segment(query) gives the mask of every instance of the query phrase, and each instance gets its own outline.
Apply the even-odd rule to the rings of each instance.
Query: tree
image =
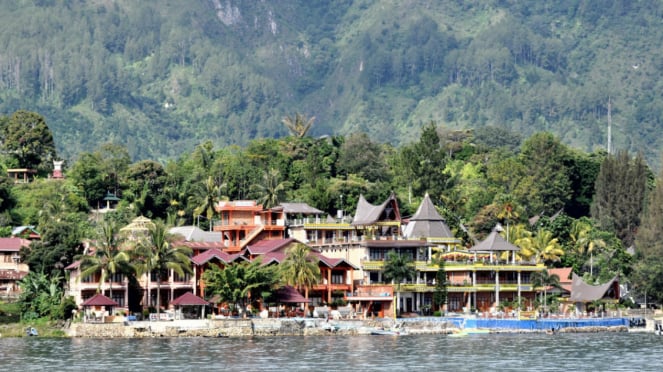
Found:
[[[558,239],[553,237],[552,232],[543,229],[539,229],[531,240],[531,248],[535,253],[535,259],[537,263],[550,263],[560,261],[561,256],[565,253],[558,241]]]
[[[663,239],[661,239],[661,231],[663,231],[663,171],[661,171],[656,180],[656,186],[649,196],[647,205],[643,214],[642,223],[637,232],[635,243],[635,252],[633,273],[632,280],[635,290],[641,295],[645,293],[657,303],[663,302]]]
[[[217,184],[215,180],[210,176],[208,176],[204,183],[194,190],[196,190],[195,198],[198,204],[194,211],[194,218],[199,215],[204,215],[211,227],[211,221],[215,212],[214,207],[221,197],[221,189],[225,186]]]
[[[190,273],[192,272],[190,257],[192,252],[190,248],[183,246],[174,246],[174,236],[168,232],[167,227],[163,221],[157,220],[153,224],[149,225],[147,237],[141,241],[136,249],[136,253],[139,258],[139,262],[136,268],[139,274],[145,273],[150,275],[155,271],[157,280],[157,314],[159,314],[161,303],[160,292],[162,276],[167,275],[171,270],[181,276],[183,276],[185,272]]]
[[[398,300],[401,282],[407,279],[412,279],[416,273],[414,263],[411,258],[405,255],[397,253],[396,251],[390,251],[387,256],[384,264],[383,273],[385,280],[394,282],[396,284],[395,313],[398,311]]]
[[[640,224],[640,215],[643,210],[648,183],[651,178],[651,174],[641,154],[633,158],[625,151],[621,151],[615,156],[609,155],[603,162],[596,180],[594,197],[591,207],[591,215],[598,221],[599,227],[603,230],[614,232],[622,241],[626,247],[633,244],[637,229]]]
[[[40,175],[46,175],[52,167],[52,162],[56,157],[55,145],[52,133],[45,121],[44,117],[36,113],[23,110],[19,110],[12,114],[7,122],[0,122],[3,124],[0,129],[0,141],[3,150],[16,160],[19,168],[37,169]]]
[[[238,263],[231,264],[223,268],[216,265],[211,265],[209,270],[206,270],[203,276],[206,287],[206,296],[218,295],[222,300],[240,307],[245,308],[248,301],[268,297],[277,278],[276,272],[276,266],[264,266],[259,258],[251,262],[245,261]]]
[[[296,113],[294,117],[286,116],[282,119],[282,123],[285,125],[292,135],[298,137],[296,138],[301,138],[305,137],[315,121],[315,117],[308,118],[300,113]]]
[[[442,258],[438,258],[434,262],[438,267],[435,278],[435,287],[433,295],[433,304],[439,311],[443,311],[443,306],[446,304],[448,295],[447,284],[447,278],[445,268],[445,260]]]
[[[547,269],[541,271],[532,273],[531,278],[531,283],[534,288],[539,288],[543,287],[543,296],[544,312],[548,311],[547,310],[547,295],[548,287],[561,288],[559,275],[555,274],[550,274]]]
[[[262,205],[266,209],[268,209],[277,206],[283,198],[285,192],[290,182],[280,180],[280,174],[278,170],[274,169],[271,169],[264,173],[262,178],[262,182],[252,185],[252,188],[258,196],[258,203]]]
[[[593,227],[590,220],[586,218],[582,218],[574,221],[571,227],[570,236],[571,239],[574,243],[574,247],[576,251],[582,258],[587,259],[587,255],[589,255],[590,265],[590,275],[593,276],[593,259],[594,253],[600,249],[606,248],[607,244],[598,234]]]
[[[117,233],[117,228],[114,222],[108,221],[104,221],[100,229],[94,250],[91,254],[85,254],[81,259],[81,278],[85,278],[96,273],[100,273],[99,285],[97,291],[99,294],[103,282],[107,279],[109,280],[109,290],[110,296],[112,299],[112,288],[113,276],[118,272],[128,273],[130,268],[129,262],[131,257],[128,252],[120,249],[121,239]]]
[[[317,257],[313,256],[309,247],[304,244],[298,243],[291,247],[286,252],[286,257],[279,267],[279,271],[280,277],[283,283],[294,286],[298,291],[304,290],[305,298],[308,299],[308,292],[310,288],[320,280],[320,270]]]

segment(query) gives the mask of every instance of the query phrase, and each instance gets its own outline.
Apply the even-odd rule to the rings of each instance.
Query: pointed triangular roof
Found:
[[[446,224],[444,219],[437,211],[427,192],[414,216],[410,218],[409,222],[406,227],[404,233],[407,238],[427,238],[431,237],[440,238],[453,238],[453,234]]]
[[[504,251],[520,251],[520,248],[512,244],[505,239],[494,229],[488,236],[487,238],[478,244],[473,247],[469,249],[469,251],[476,252]]]
[[[84,302],[82,305],[85,306],[119,306],[119,304],[105,295],[98,293]]]
[[[396,221],[400,221],[400,214],[397,201],[395,195],[392,193],[387,199],[386,201],[379,205],[373,205],[366,201],[363,195],[360,195],[357,205],[355,216],[351,225],[355,226],[360,225],[371,225],[379,221],[383,212],[387,212],[390,216],[389,220]]]
[[[172,301],[171,300],[171,304],[175,306],[200,306],[207,305],[210,303],[195,295],[191,292],[187,292]]]

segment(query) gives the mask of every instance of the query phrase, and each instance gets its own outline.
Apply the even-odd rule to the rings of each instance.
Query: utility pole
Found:
[[[608,106],[608,111],[607,118],[608,122],[607,145],[607,151],[608,155],[610,155],[612,150],[612,146],[611,125],[611,99],[609,95]]]

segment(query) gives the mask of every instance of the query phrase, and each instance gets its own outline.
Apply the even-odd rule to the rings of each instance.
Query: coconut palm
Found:
[[[507,194],[508,195],[502,195],[498,198],[497,202],[499,209],[497,216],[497,218],[505,221],[507,226],[506,233],[506,240],[510,242],[509,222],[518,219],[520,215],[513,197]]]
[[[211,228],[211,222],[215,212],[214,207],[217,202],[222,199],[221,191],[225,186],[225,184],[219,184],[213,177],[210,176],[200,185],[195,189],[195,194],[194,198],[199,205],[194,210],[194,217],[200,215],[206,217],[209,222]]]
[[[547,263],[560,261],[561,257],[564,253],[564,252],[557,238],[553,238],[553,233],[544,229],[539,229],[536,234],[531,240],[531,248],[535,254],[534,256],[537,263]]]
[[[130,266],[130,256],[128,252],[119,248],[122,240],[118,233],[117,227],[115,223],[111,221],[104,221],[98,234],[98,238],[92,254],[88,255],[84,255],[81,259],[81,278],[85,278],[97,273],[101,273],[97,293],[101,292],[102,283],[108,278],[110,296],[112,299],[112,283],[113,275],[119,272],[123,272],[128,273]]]
[[[590,221],[586,219],[577,219],[572,225],[570,233],[570,237],[576,251],[579,255],[585,259],[587,259],[587,255],[589,255],[590,267],[590,275],[593,275],[593,256],[594,252],[604,248],[607,246],[606,242],[597,235],[593,228]]]
[[[286,126],[293,136],[300,138],[304,138],[312,126],[314,121],[315,121],[315,117],[308,118],[300,113],[296,113],[294,117],[286,116],[282,119],[282,123]]]
[[[299,243],[293,246],[286,251],[286,257],[280,266],[280,276],[283,282],[287,285],[291,285],[295,287],[300,291],[304,289],[306,299],[308,299],[308,292],[311,287],[320,280],[320,271],[317,257],[311,255],[311,249],[304,244]]]
[[[559,275],[555,274],[550,274],[547,269],[541,271],[532,273],[531,278],[531,283],[534,288],[539,287],[543,287],[543,296],[544,312],[546,311],[547,299],[547,293],[548,287],[561,288]]]
[[[181,276],[183,276],[185,272],[192,273],[191,262],[189,258],[192,252],[188,247],[174,245],[174,235],[168,233],[167,227],[163,221],[159,220],[149,226],[147,235],[138,245],[136,249],[136,253],[139,258],[136,269],[141,274],[145,273],[149,275],[153,272],[156,272],[157,284],[157,314],[159,314],[161,302],[160,293],[162,274],[171,270]]]
[[[392,281],[396,283],[396,297],[395,302],[397,307],[401,281],[407,279],[412,279],[416,273],[415,266],[412,260],[408,256],[399,254],[394,251],[390,251],[388,254],[384,264],[383,273],[384,278],[388,281]],[[394,310],[397,311],[396,307]]]
[[[258,194],[258,201],[264,208],[268,209],[277,206],[282,199],[285,192],[289,185],[289,182],[280,180],[280,172],[275,169],[271,169],[263,174],[261,183],[252,185],[252,189]]]

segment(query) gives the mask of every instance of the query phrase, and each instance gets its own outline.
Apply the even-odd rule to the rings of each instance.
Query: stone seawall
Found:
[[[74,323],[65,331],[69,337],[100,338],[133,338],[156,337],[240,337],[263,336],[314,336],[370,334],[373,329],[389,329],[398,324],[401,329],[413,334],[436,333],[449,333],[454,326],[450,323],[437,321],[432,322],[426,321],[402,323],[389,319],[363,320],[340,320],[328,321],[324,319],[302,318],[283,318],[257,319],[221,319],[199,320],[184,320],[152,322],[106,323],[99,324],[81,323]]]

